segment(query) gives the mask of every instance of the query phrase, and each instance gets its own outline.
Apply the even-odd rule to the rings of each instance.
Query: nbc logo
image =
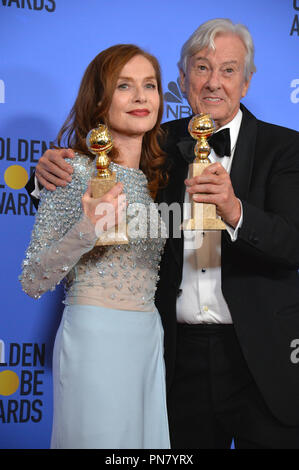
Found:
[[[165,111],[166,117],[165,115],[166,120],[183,118],[191,116],[192,112],[191,108],[181,93],[179,83],[179,79],[175,82],[171,80],[168,84],[168,91],[164,95],[164,99],[166,103]]]

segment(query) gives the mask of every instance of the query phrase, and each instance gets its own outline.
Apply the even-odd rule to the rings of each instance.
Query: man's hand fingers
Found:
[[[207,166],[206,167],[203,172],[202,175],[212,174],[216,174],[218,175],[227,173],[223,166],[218,162],[217,163],[213,163]]]
[[[49,171],[53,171],[51,170],[51,166],[54,162],[54,167],[58,167],[63,170],[69,174],[73,174],[73,167],[65,161],[65,158],[74,158],[74,151],[71,149],[48,149],[40,159],[39,162],[45,168]],[[55,172],[56,174],[57,168],[56,168]]]
[[[229,174],[226,171],[220,163],[215,163],[210,165],[204,170],[200,176],[196,176],[185,180],[185,183],[187,187],[187,192],[194,193],[198,191],[198,185],[206,184],[223,185],[226,181],[229,182],[230,180]]]
[[[186,179],[185,182],[186,185],[189,186],[196,184],[199,178],[211,175],[228,175],[228,174],[221,164],[217,163],[213,163],[215,164],[208,165],[201,174],[200,176],[196,176],[192,178]]]
[[[48,185],[51,183],[56,187],[59,186],[66,186],[68,182],[64,180],[59,178],[40,167],[38,169],[36,166],[36,176],[39,182],[48,190],[48,186],[44,183],[46,180]]]
[[[55,153],[51,153],[49,156],[49,162],[53,162],[54,163],[60,168],[70,174],[74,173],[73,172],[73,168],[69,163],[65,162],[65,158],[74,158],[74,151],[71,149],[62,149]]]
[[[39,170],[40,172],[44,171],[45,173],[45,177],[47,172],[48,173],[54,175],[60,179],[65,181],[69,183],[72,179],[69,171],[66,171],[57,165],[57,164],[53,163],[49,160],[47,160],[46,165],[41,159],[40,164],[37,168],[37,172]],[[73,171],[72,167],[69,165],[72,170]],[[67,165],[64,161],[63,159],[63,162]]]
[[[224,181],[223,178],[218,176],[218,175],[211,174],[209,175],[205,175],[197,176],[189,180],[186,183],[187,188],[186,189],[187,192],[192,193],[198,192],[201,186],[209,184],[218,186],[223,184]]]
[[[50,183],[46,180],[40,175],[39,174],[38,180],[43,187],[50,191],[54,191],[56,190],[56,186]]]
[[[221,187],[220,185],[210,184],[209,183],[205,184],[195,185],[191,188],[187,190],[190,195],[197,194],[217,194],[221,192]]]
[[[74,172],[72,166],[65,162],[65,158],[74,158],[74,151],[70,149],[48,149],[40,159],[36,167],[36,176],[39,182],[47,189],[52,190],[52,191],[56,189],[56,186],[65,186],[72,180],[70,175]],[[55,185],[55,188],[52,186]]]

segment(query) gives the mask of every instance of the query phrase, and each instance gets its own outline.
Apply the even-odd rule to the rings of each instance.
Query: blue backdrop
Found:
[[[214,0],[210,2],[199,0],[186,2],[184,7],[181,0],[153,0],[149,2],[113,0],[0,0],[0,181],[1,259],[0,370],[0,448],[49,448],[52,413],[51,357],[54,338],[61,314],[61,290],[46,294],[36,302],[22,292],[18,277],[34,219],[34,210],[23,187],[39,158],[55,137],[74,101],[83,72],[88,64],[99,51],[117,43],[136,43],[158,57],[162,66],[165,101],[164,120],[188,116],[191,110],[177,88],[177,63],[181,46],[201,22],[217,17],[227,17],[247,25],[255,41],[257,70],[244,103],[258,118],[299,130],[299,0]]]

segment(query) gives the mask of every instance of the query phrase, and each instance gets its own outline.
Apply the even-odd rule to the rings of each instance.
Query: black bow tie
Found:
[[[213,134],[208,140],[209,145],[213,148],[215,152],[218,157],[231,156],[231,149],[230,132],[228,128],[225,128],[220,131]]]

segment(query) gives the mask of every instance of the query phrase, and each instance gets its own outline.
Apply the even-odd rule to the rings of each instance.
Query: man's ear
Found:
[[[249,78],[248,81],[245,82],[243,86],[242,93],[242,97],[243,99],[246,95],[248,91],[249,86],[253,75],[253,73],[251,73]]]
[[[181,69],[179,70],[180,76],[180,87],[183,94],[185,94],[186,90],[185,85],[185,80],[186,76],[183,70]]]

